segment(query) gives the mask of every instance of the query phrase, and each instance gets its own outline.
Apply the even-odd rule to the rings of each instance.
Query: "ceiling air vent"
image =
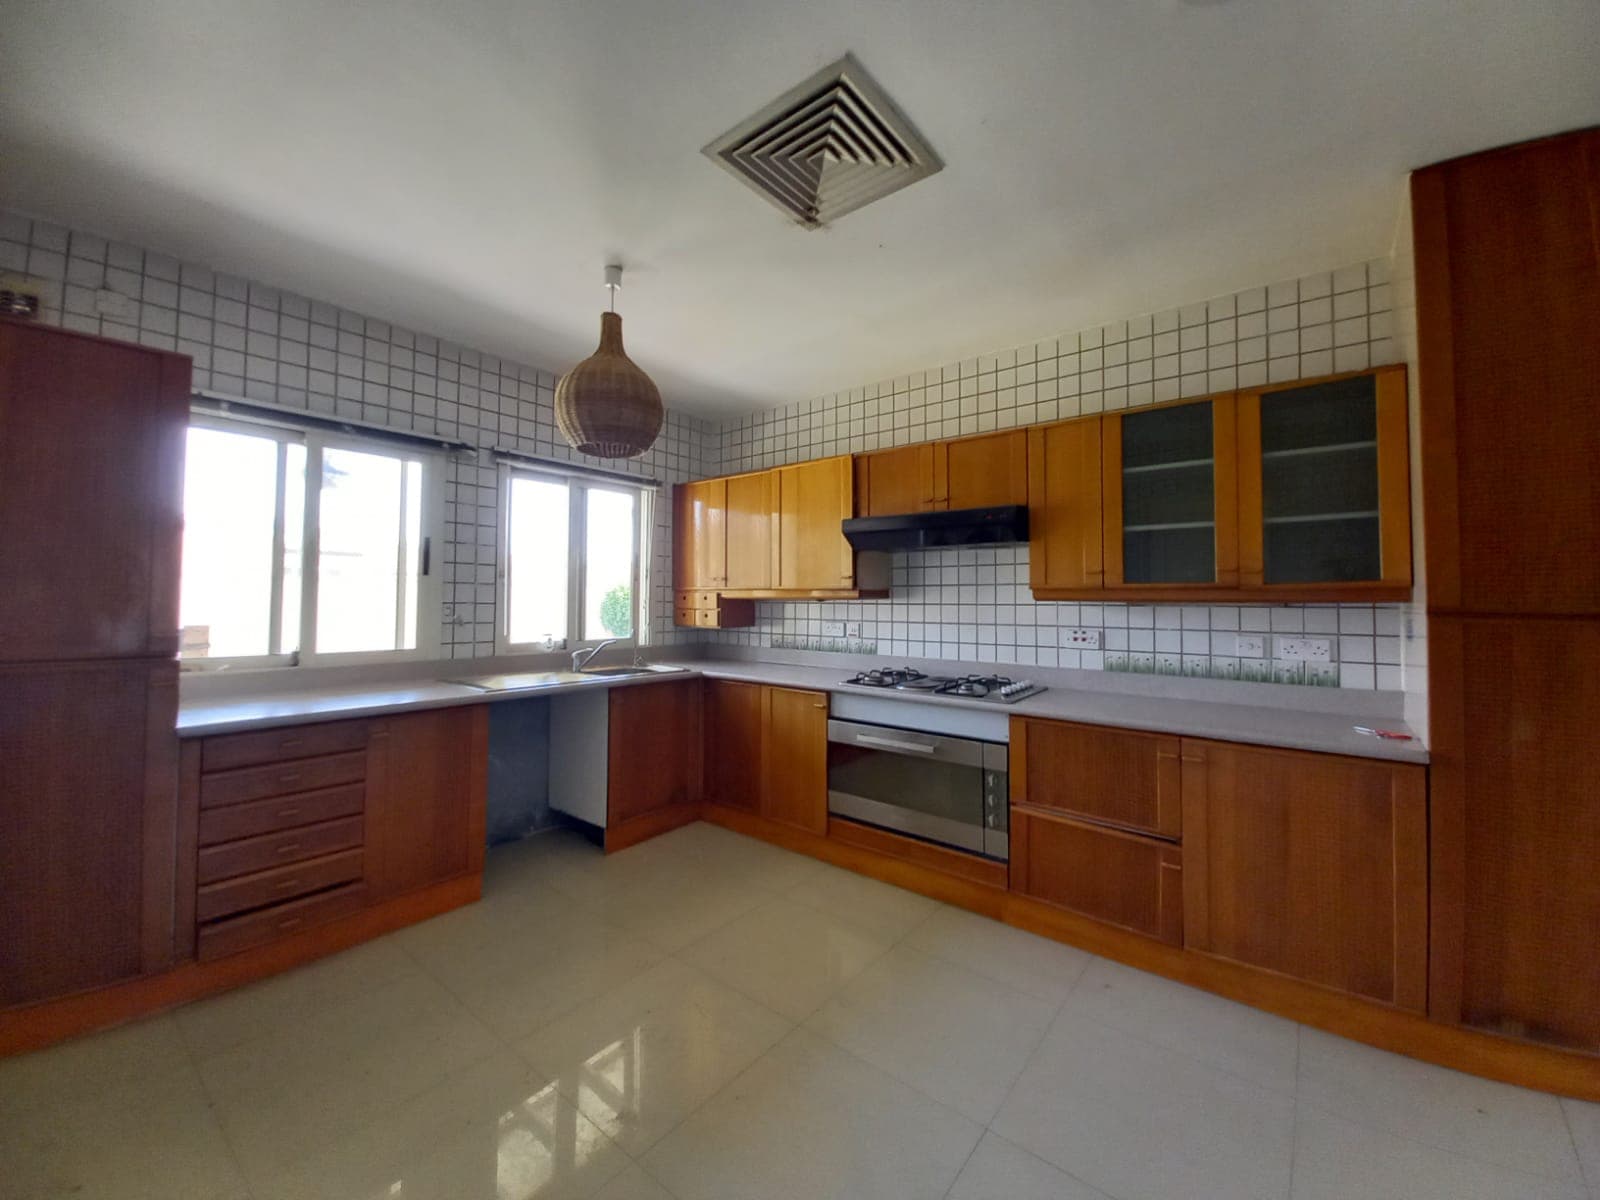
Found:
[[[941,160],[852,56],[847,55],[794,88],[705,147],[703,152],[807,228],[819,228],[843,215],[943,169]]]

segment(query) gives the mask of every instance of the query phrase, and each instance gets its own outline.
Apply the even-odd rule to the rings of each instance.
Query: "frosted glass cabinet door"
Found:
[[[1237,583],[1235,405],[1232,393],[1188,403],[1104,417],[1105,554],[1107,587],[1231,586]]]

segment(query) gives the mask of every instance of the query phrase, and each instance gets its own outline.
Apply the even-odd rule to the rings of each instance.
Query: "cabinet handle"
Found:
[[[280,742],[280,748],[289,749],[299,747],[303,742],[303,738],[299,737],[284,738]]]
[[[281,881],[275,885],[276,890],[288,890],[299,886],[301,882],[297,877],[292,879]]]
[[[286,785],[290,785],[299,781],[301,777],[301,773],[297,771],[285,773],[279,776],[278,783]]]
[[[301,848],[301,843],[295,842],[284,844],[276,848],[275,853],[279,855],[286,855],[295,852]]]
[[[286,931],[294,928],[304,922],[304,917],[291,917],[280,920],[275,927],[280,931]]]
[[[828,707],[826,702],[822,702],[820,703],[816,703],[811,706],[815,709],[819,709],[824,710]]]
[[[300,806],[289,806],[279,810],[276,815],[279,817],[292,817],[298,815],[301,811]]]

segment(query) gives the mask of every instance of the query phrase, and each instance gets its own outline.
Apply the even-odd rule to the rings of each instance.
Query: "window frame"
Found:
[[[195,672],[348,665],[437,659],[442,644],[443,602],[442,550],[445,538],[445,488],[449,454],[419,446],[398,446],[380,437],[336,433],[281,423],[193,410],[188,426],[276,441],[279,445],[277,491],[275,504],[268,646],[281,639],[287,506],[286,446],[297,443],[305,449],[305,466],[301,537],[300,646],[294,650],[263,654],[180,659],[180,669]],[[315,651],[320,553],[320,507],[323,452],[329,449],[381,455],[421,463],[419,552],[424,561],[408,565],[418,571],[415,646],[408,649],[325,652]],[[406,496],[406,472],[402,468],[402,497]]]
[[[498,465],[498,527],[496,583],[495,654],[506,655],[579,651],[609,640],[617,645],[637,647],[649,644],[648,564],[649,558],[648,535],[651,527],[653,487],[620,479],[503,460]],[[568,489],[567,622],[566,637],[545,641],[512,641],[510,637],[511,609],[511,557],[510,550],[511,484],[515,479],[530,479]],[[623,492],[634,498],[630,584],[634,601],[633,634],[627,638],[583,637],[587,580],[587,503],[589,490]]]

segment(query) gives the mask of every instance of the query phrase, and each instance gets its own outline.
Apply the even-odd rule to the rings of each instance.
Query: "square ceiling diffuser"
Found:
[[[847,55],[789,91],[705,147],[703,152],[806,228],[816,228],[943,169],[942,160],[852,56]]]

